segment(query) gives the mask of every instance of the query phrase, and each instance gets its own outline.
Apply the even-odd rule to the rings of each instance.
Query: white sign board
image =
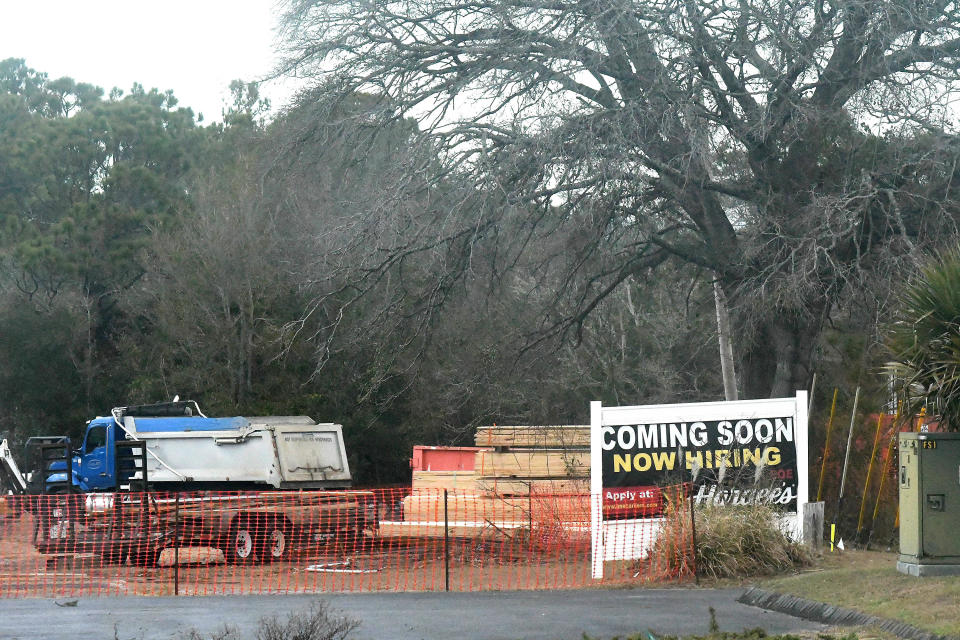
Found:
[[[594,578],[603,578],[603,560],[641,558],[646,551],[629,542],[631,530],[648,529],[664,507],[660,487],[689,483],[695,504],[772,504],[788,515],[790,527],[799,533],[803,503],[807,503],[808,470],[807,393],[799,390],[795,398],[622,407],[603,407],[600,402],[591,402],[591,518]],[[649,541],[655,536],[643,535]]]

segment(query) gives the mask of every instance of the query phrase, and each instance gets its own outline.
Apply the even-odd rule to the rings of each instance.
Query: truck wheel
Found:
[[[277,523],[270,526],[264,539],[262,549],[260,556],[264,562],[268,562],[279,561],[285,558],[288,552],[290,542],[285,528],[282,523]]]
[[[129,553],[129,559],[131,564],[138,567],[155,567],[159,559],[161,553],[160,549],[147,545],[132,544],[130,548]]]
[[[227,553],[228,559],[234,563],[243,563],[252,562],[255,554],[255,548],[253,531],[249,527],[249,523],[235,523],[231,526],[228,540]]]
[[[126,558],[127,554],[126,550],[122,545],[114,543],[110,541],[104,541],[100,547],[98,554],[101,558],[104,564],[122,564]]]

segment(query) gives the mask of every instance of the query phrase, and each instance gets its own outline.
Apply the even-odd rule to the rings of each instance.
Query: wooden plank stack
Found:
[[[550,426],[502,426],[480,427],[475,436],[477,446],[491,448],[476,453],[475,470],[478,491],[488,494],[513,496],[535,494],[584,494],[589,490],[590,436],[589,426],[576,425]]]
[[[562,479],[586,477],[589,472],[589,451],[554,449],[514,449],[504,451],[478,451],[475,472],[478,478],[491,479],[525,479],[529,480],[548,479]]]
[[[499,447],[527,449],[548,449],[555,448],[567,450],[578,449],[589,451],[590,441],[589,426],[577,425],[569,425],[555,426],[489,426],[479,427],[475,435],[476,446],[483,447]]]
[[[473,493],[476,489],[478,479],[473,470],[443,471],[413,470],[412,483],[414,493],[442,491],[444,488],[451,491]]]
[[[587,492],[589,487],[589,426],[480,426],[475,435],[476,450],[474,454],[473,467],[456,470],[414,469],[412,479],[413,493],[432,493],[446,490],[463,494],[517,496],[536,494],[575,494]]]
[[[488,426],[478,428],[475,438],[474,468],[455,471],[415,470],[413,474],[413,493],[403,501],[405,524],[428,523],[442,535],[444,515],[444,489],[448,490],[447,519],[452,529],[509,525],[532,526],[540,520],[575,522],[589,520],[589,426]],[[423,535],[431,535],[424,529]]]
[[[543,497],[539,496],[509,497],[490,495],[471,495],[449,494],[447,501],[447,521],[452,522],[490,522],[501,523],[518,522],[527,523],[532,519],[546,519],[569,518],[589,520],[589,498],[585,495]],[[443,496],[421,494],[409,495],[404,501],[404,520],[424,522],[444,522]]]

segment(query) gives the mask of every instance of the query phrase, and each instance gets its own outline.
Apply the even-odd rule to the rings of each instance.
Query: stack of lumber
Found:
[[[446,489],[451,491],[472,493],[476,490],[478,478],[473,470],[442,471],[422,470],[413,470],[412,485],[414,493],[432,493]]]
[[[478,478],[503,479],[564,479],[585,477],[589,475],[589,451],[554,449],[513,449],[506,451],[480,451],[476,453],[477,458],[475,472]]]
[[[446,519],[450,522],[490,522],[497,523],[564,520],[589,521],[589,497],[585,495],[539,497],[535,496],[507,497],[489,495],[466,495],[448,494],[446,506]],[[443,497],[424,494],[415,494],[404,498],[404,516],[406,521],[431,522],[443,522],[445,518]]]
[[[480,426],[476,433],[472,464],[456,470],[415,468],[413,472],[412,485],[414,493],[433,494],[446,490],[463,494],[490,495],[573,494],[587,492],[589,484],[589,426]],[[460,452],[471,453],[464,447],[450,447]]]
[[[413,493],[403,500],[404,524],[412,526],[421,522],[428,528],[439,522],[438,534],[442,534],[444,519],[444,489],[448,490],[446,501],[446,518],[451,531],[466,527],[489,527],[532,526],[541,522],[578,523],[589,522],[589,426],[488,426],[477,429],[473,468],[454,471],[415,470],[413,476]],[[419,535],[430,535],[424,528]]]
[[[528,449],[548,449],[552,448],[589,450],[590,442],[590,426],[576,425],[549,426],[489,426],[479,427],[475,435],[475,442],[478,447],[500,447]]]
[[[590,426],[574,425],[552,426],[502,426],[480,427],[475,436],[476,445],[491,448],[477,452],[474,471],[477,476],[478,491],[495,495],[546,495],[586,493],[589,487],[590,455]]]
[[[537,495],[563,495],[587,493],[589,489],[589,478],[549,479],[523,478],[477,478],[476,483],[477,492],[485,494],[510,496]]]

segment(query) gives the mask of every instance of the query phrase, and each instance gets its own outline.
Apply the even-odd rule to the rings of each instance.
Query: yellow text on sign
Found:
[[[695,467],[704,468],[739,467],[752,463],[758,466],[775,466],[780,464],[781,458],[779,447],[760,447],[753,449],[722,449],[702,451],[685,452],[685,466],[688,470]],[[634,454],[614,454],[613,459],[613,472],[643,472],[652,470],[659,471],[671,471],[677,466],[677,452],[641,452]]]

